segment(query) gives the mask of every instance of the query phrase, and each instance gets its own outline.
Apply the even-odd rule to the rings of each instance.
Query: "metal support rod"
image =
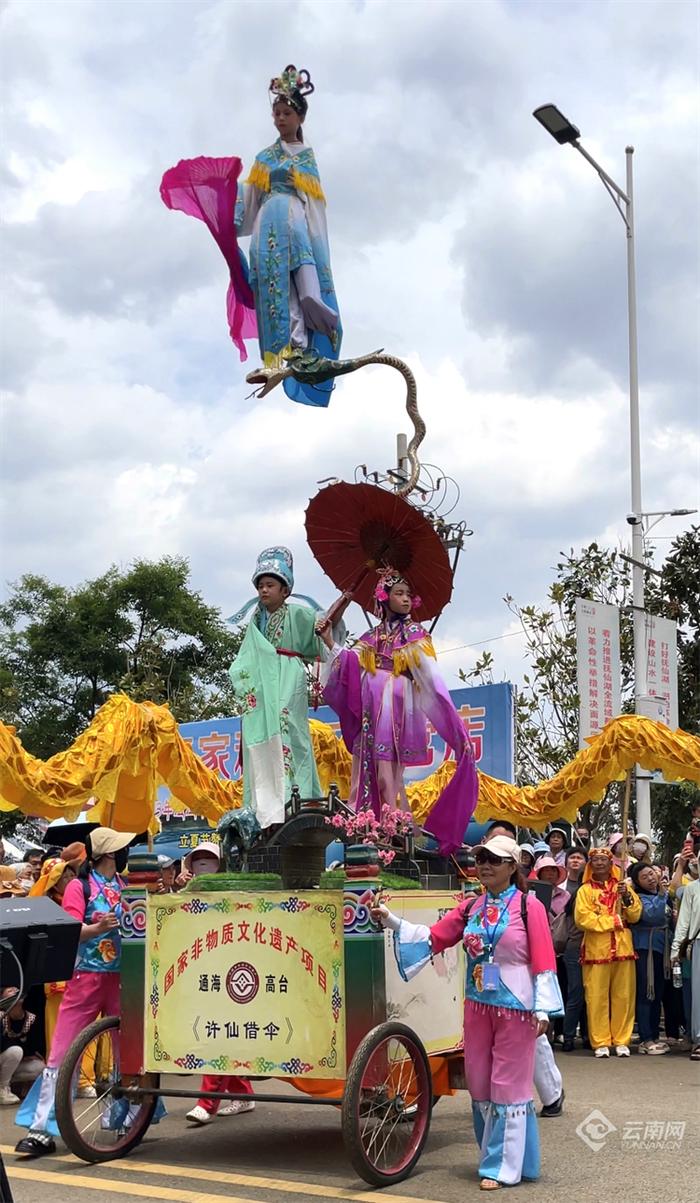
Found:
[[[627,195],[619,186],[605,171],[597,162],[588,151],[585,150],[578,141],[570,143],[594,168],[604,183],[627,205],[630,203],[631,198],[629,178],[627,186]],[[633,148],[626,148],[629,152],[633,152]]]
[[[633,171],[633,146],[626,146],[626,219],[628,310],[629,370],[631,495],[631,507],[633,514],[642,516],[640,425],[639,408],[637,320]],[[635,713],[640,714],[640,701],[647,695],[647,636],[644,606],[644,532],[641,520],[632,526],[632,561]],[[636,813],[637,829],[651,835],[650,778],[638,764],[636,770]]]
[[[338,1106],[342,1103],[342,1097],[329,1098],[301,1095],[240,1093],[220,1091],[186,1090],[166,1088],[155,1088],[127,1086],[114,1088],[114,1096],[137,1099],[144,1097],[204,1098],[233,1101],[253,1101],[263,1103],[281,1103]]]
[[[402,433],[398,433],[396,437],[397,457],[397,469],[401,484],[407,479],[409,466],[407,456],[407,436]]]

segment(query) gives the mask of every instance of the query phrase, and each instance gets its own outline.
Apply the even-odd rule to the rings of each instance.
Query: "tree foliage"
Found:
[[[578,709],[575,609],[577,597],[618,606],[620,615],[622,710],[631,713],[635,702],[630,569],[618,551],[604,549],[594,542],[577,552],[561,553],[545,605],[522,605],[509,595],[503,600],[524,634],[527,668],[516,701],[516,781],[523,785],[549,778],[576,756],[578,749]],[[700,528],[696,526],[674,541],[660,576],[646,575],[646,607],[652,612],[678,621],[679,720],[681,728],[697,732],[700,719]],[[667,853],[680,847],[679,838],[688,827],[688,806],[700,793],[691,786],[656,786],[652,786],[652,813],[655,828]],[[622,787],[613,782],[600,805],[586,804],[581,811],[582,819],[605,834],[620,824]],[[461,680],[482,683],[492,681],[496,665],[492,652],[483,652],[470,672],[460,672]]]
[[[210,606],[190,587],[188,561],[178,557],[165,557],[157,562],[137,561],[124,571],[114,566],[103,575],[71,589],[51,583],[41,576],[26,575],[12,586],[6,603],[0,607],[0,718],[16,727],[26,749],[43,759],[68,746],[91,721],[97,709],[117,690],[133,698],[168,704],[179,722],[213,718],[236,712],[227,670],[239,647],[242,635],[229,629],[216,608]]]

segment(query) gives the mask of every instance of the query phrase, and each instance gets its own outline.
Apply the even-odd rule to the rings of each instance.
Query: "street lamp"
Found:
[[[626,146],[626,188],[622,189],[579,143],[580,132],[552,103],[535,109],[533,115],[559,144],[569,144],[593,166],[621,216],[626,230],[627,260],[630,427],[631,476],[631,508],[634,517],[642,516],[637,337],[636,282],[634,247],[634,220],[632,159],[634,147]],[[644,604],[644,534],[642,521],[635,521],[632,525],[632,562],[635,710],[637,714],[644,713],[647,679],[647,657]],[[650,776],[636,767],[637,824],[642,831],[651,832]]]

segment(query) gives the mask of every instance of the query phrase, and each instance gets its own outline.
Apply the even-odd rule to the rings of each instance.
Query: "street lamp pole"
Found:
[[[641,461],[639,407],[636,283],[633,184],[633,146],[626,146],[626,190],[621,188],[580,144],[580,132],[554,105],[544,105],[534,111],[533,115],[560,144],[569,144],[581,154],[594,168],[620,213],[626,229],[627,257],[630,436],[632,549],[632,579],[635,713],[643,713],[647,689],[647,642],[644,603],[644,534],[641,495]],[[650,775],[636,765],[636,814],[638,830],[651,834]]]
[[[640,700],[647,695],[647,636],[644,603],[644,536],[641,491],[641,459],[639,405],[636,278],[634,225],[633,160],[634,147],[626,146],[626,199],[625,203],[627,251],[629,368],[631,493],[631,510],[637,519],[632,526],[632,580],[635,712],[640,714]],[[650,775],[636,765],[636,809],[637,829],[651,835]]]

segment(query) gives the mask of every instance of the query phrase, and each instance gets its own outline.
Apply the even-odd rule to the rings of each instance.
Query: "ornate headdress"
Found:
[[[276,546],[265,549],[259,554],[252,578],[252,582],[255,588],[260,577],[267,575],[279,578],[292,592],[294,585],[293,558],[290,550],[282,546]]]
[[[279,77],[273,78],[270,83],[269,91],[273,98],[279,98],[284,100],[297,112],[303,115],[306,111],[306,104],[303,97],[314,92],[314,88],[308,71],[304,69],[297,70],[294,65],[288,65]]]
[[[400,582],[404,582],[410,587],[410,583],[403,573],[389,566],[378,570],[378,581],[374,591],[375,606],[374,610],[376,617],[382,617],[384,611],[383,608],[388,604],[389,594],[392,588]],[[412,609],[420,607],[421,599],[417,594],[411,597]]]

